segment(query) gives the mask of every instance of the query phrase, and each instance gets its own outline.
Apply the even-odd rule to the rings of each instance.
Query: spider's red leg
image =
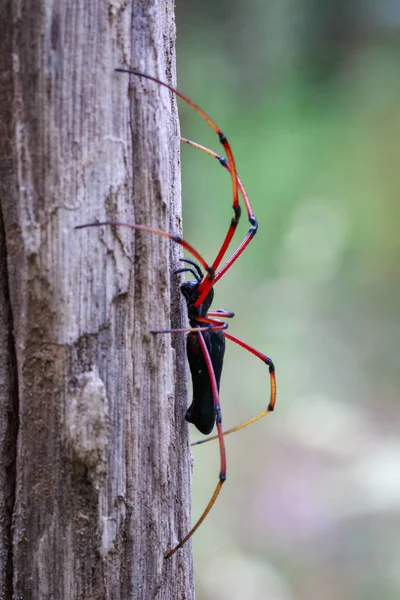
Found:
[[[228,324],[220,320],[212,319],[214,320],[204,317],[197,317],[196,322],[208,324],[208,325],[202,327],[186,328],[171,329],[159,330],[151,330],[150,333],[154,335],[160,334],[177,333],[187,333],[209,331],[220,331],[228,329]],[[208,313],[208,315],[213,316],[225,318],[234,318],[234,313],[226,311],[220,309],[212,313]]]
[[[210,311],[206,314],[210,317],[225,318],[232,318],[236,315],[233,312],[224,310],[225,309],[218,309],[214,311]]]
[[[210,355],[202,333],[199,333],[199,340],[204,357],[206,362],[207,368],[211,383],[216,417],[217,436],[219,441],[220,455],[220,465],[219,480],[214,492],[210,500],[202,514],[196,523],[185,537],[181,540],[177,546],[168,552],[165,558],[169,558],[188,541],[188,539],[192,536],[202,523],[210,511],[216,500],[226,479],[226,455],[223,431],[222,430],[222,418],[219,400],[218,388]]]
[[[179,244],[194,256],[209,275],[214,273],[211,268],[202,256],[187,242],[180,236],[171,234],[146,226],[113,221],[105,221],[103,222],[90,223],[77,226],[74,229],[81,229],[90,227],[105,226],[120,226],[142,231],[149,232],[169,239]]]
[[[213,285],[214,273],[220,263],[228,245],[233,235],[240,218],[239,189],[236,165],[231,148],[226,136],[209,116],[196,104],[192,100],[175,88],[167,83],[162,81],[157,78],[133,69],[117,68],[115,71],[134,75],[148,79],[168,89],[179,97],[190,106],[204,119],[217,135],[226,152],[232,180],[233,206],[234,215],[232,218],[230,227],[231,231],[226,238],[228,242],[224,242],[222,247],[215,260],[200,284],[198,289],[199,297],[194,304],[195,309],[202,304],[209,291]],[[257,222],[255,217],[251,213],[249,220],[255,233],[257,229]]]
[[[168,89],[179,97],[196,111],[208,124],[218,136],[220,142],[224,148],[231,166],[233,198],[233,209],[235,214],[234,218],[240,218],[240,212],[238,192],[237,173],[234,157],[229,143],[226,136],[209,116],[209,115],[189,98],[171,85],[145,73],[133,69],[117,68],[115,71],[134,75],[148,79]]]
[[[201,331],[219,331],[224,330],[228,328],[228,324],[223,322],[214,322],[213,326],[208,325],[208,326],[192,328],[164,329],[166,330],[151,330],[150,333],[154,335],[160,334],[175,333],[188,333]],[[208,323],[209,321],[198,317],[197,321]]]
[[[225,431],[224,434],[225,435],[235,432],[257,421],[274,410],[276,401],[276,389],[275,368],[273,362],[269,357],[242,341],[228,333],[225,332],[225,337],[229,339],[254,355],[268,365],[270,377],[270,399],[267,408],[262,411],[254,417],[237,426]],[[212,436],[203,440],[199,440],[191,444],[192,446],[201,444],[215,439],[219,436]],[[213,319],[204,319],[204,322],[216,323]]]
[[[219,251],[212,265],[215,271],[218,267],[229,246],[234,235],[239,221],[239,219],[232,218],[228,231]],[[181,141],[206,153],[218,160],[221,165],[230,173],[232,172],[231,168],[226,158],[222,156],[202,145],[185,138],[181,138]],[[243,184],[238,175],[237,174],[237,179],[239,190],[244,201],[249,220],[254,217],[248,197],[248,196]],[[252,234],[252,238],[255,234],[255,230]]]
[[[253,230],[253,232],[251,228],[239,246],[233,254],[228,260],[225,264],[216,274],[213,279],[213,285],[219,280],[240,256],[249,244],[253,238],[257,229]]]
[[[226,158],[222,156],[210,149],[200,144],[186,138],[181,137],[181,142],[198,149],[208,154],[214,158],[230,173],[232,173],[231,168]],[[254,216],[252,210],[248,196],[243,184],[238,174],[236,174],[238,185],[239,190],[242,196],[243,200],[245,204],[248,217]]]
[[[204,300],[210,289],[224,274],[239,257],[253,238],[257,231],[258,227],[257,219],[253,213],[247,193],[237,173],[236,174],[239,190],[243,198],[251,227],[242,242],[238,248],[217,275],[212,280],[209,276],[204,279],[199,287],[199,297],[194,306],[199,306]],[[217,268],[226,252],[236,230],[239,219],[233,218],[224,241],[217,256],[212,265],[214,272]],[[232,174],[232,170],[226,158],[203,146],[185,138],[181,138],[181,141],[202,151],[216,158],[225,169]]]

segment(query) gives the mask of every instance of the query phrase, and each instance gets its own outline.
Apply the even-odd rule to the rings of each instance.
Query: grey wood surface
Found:
[[[167,562],[163,555],[190,529],[190,458],[187,423],[183,420],[187,403],[187,377],[183,335],[150,336],[149,329],[182,326],[186,319],[179,296],[179,282],[171,273],[178,263],[179,249],[165,238],[121,228],[74,229],[75,225],[106,219],[146,224],[169,232],[180,233],[179,129],[175,97],[153,83],[113,72],[116,66],[134,66],[175,84],[175,29],[173,4],[170,0],[98,1],[0,0],[2,35],[0,42],[0,190],[1,196],[0,237],[0,597],[6,599],[179,599],[194,598],[190,543]]]

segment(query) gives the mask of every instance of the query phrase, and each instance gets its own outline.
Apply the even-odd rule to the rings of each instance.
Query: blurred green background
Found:
[[[278,396],[276,412],[251,427],[227,438],[228,480],[215,507],[193,539],[197,600],[355,600],[400,598],[400,362],[399,358],[400,254],[400,3],[393,0],[370,1],[272,0],[177,0],[178,86],[211,115],[227,135],[259,223],[259,232],[246,252],[217,286],[215,306],[236,311],[229,331],[273,357],[277,370]],[[231,184],[228,174],[211,158],[188,146],[182,148],[184,234],[211,262],[225,234],[231,215]],[[225,428],[257,413],[268,402],[269,380],[266,367],[251,355],[229,343],[220,393]],[[194,448],[194,520],[203,510],[216,484],[220,464],[216,443]],[[221,152],[217,138],[197,115],[181,105],[181,134]],[[245,212],[236,239],[244,236],[248,228]]]

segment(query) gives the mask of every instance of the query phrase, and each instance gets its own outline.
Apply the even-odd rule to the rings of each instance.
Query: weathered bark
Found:
[[[0,39],[0,176],[1,180],[0,249],[0,345],[0,598],[70,599],[193,598],[190,543],[167,562],[163,556],[189,528],[189,473],[188,431],[184,419],[187,396],[183,339],[178,336],[150,336],[149,329],[180,326],[179,291],[170,278],[179,250],[163,238],[126,229],[96,228],[74,231],[74,225],[107,219],[148,224],[163,230],[180,232],[179,130],[174,96],[153,83],[114,73],[114,67],[132,65],[173,82],[175,75],[173,2],[169,0],[93,1],[0,0],[2,35]]]

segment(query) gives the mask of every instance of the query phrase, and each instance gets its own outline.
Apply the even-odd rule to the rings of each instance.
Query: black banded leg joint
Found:
[[[250,234],[253,238],[256,233],[257,233],[258,229],[258,223],[257,218],[253,215],[248,219],[251,225],[251,229],[249,231]]]
[[[210,265],[207,269],[208,277],[210,281],[213,281],[215,277],[215,271]]]
[[[236,226],[239,222],[241,215],[241,209],[240,205],[235,206],[235,205],[232,206],[234,213],[234,217],[232,217],[231,221],[231,225],[234,226]]]
[[[235,313],[231,311],[226,311],[225,309],[219,308],[215,311],[215,312],[219,313],[225,317],[226,318],[233,318],[235,315]]]
[[[225,482],[227,478],[225,473],[220,473],[219,476],[219,480],[222,484],[223,483]]]
[[[219,425],[222,423],[222,415],[221,411],[220,404],[218,404],[215,406],[216,424]]]
[[[266,357],[265,362],[269,367],[269,371],[270,375],[275,375],[275,367],[273,362],[270,358]],[[267,410],[270,412],[273,412],[274,410],[274,405],[270,405],[272,404],[270,403]]]
[[[269,357],[265,357],[264,361],[269,367],[269,373],[274,374],[275,372],[275,367],[273,361]]]

